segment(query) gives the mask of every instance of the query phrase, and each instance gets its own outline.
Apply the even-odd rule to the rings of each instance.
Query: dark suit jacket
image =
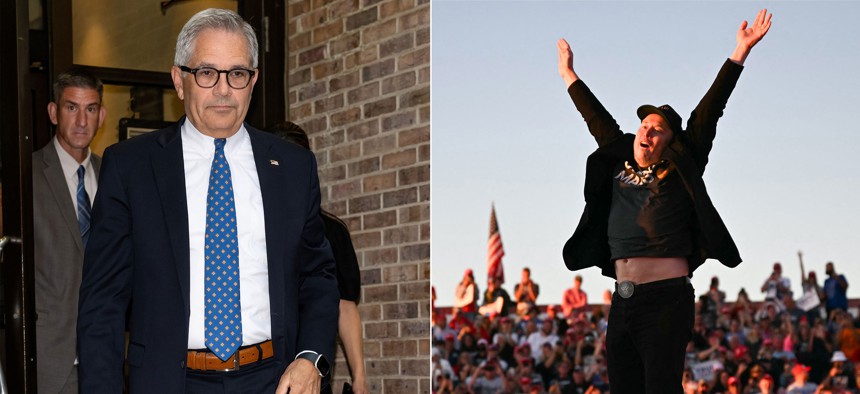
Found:
[[[711,87],[691,114],[685,132],[676,133],[676,137],[664,152],[664,158],[674,164],[694,204],[695,215],[693,255],[687,257],[690,268],[690,274],[708,258],[715,258],[728,267],[736,267],[741,261],[739,253],[727,229],[708,196],[702,177],[716,133],[716,126],[743,68],[727,59]],[[633,142],[636,135],[623,133],[615,121],[582,81],[578,80],[569,86],[568,91],[574,103],[586,122],[599,147],[586,161],[585,197],[586,205],[576,230],[564,246],[563,255],[566,266],[572,271],[594,266],[600,267],[604,276],[615,278],[615,269],[610,257],[607,232],[609,212],[612,199],[612,182],[616,165],[623,160],[633,162]]]
[[[105,151],[99,189],[93,211],[93,225],[86,254],[81,287],[78,325],[81,389],[88,393],[105,392],[120,393],[123,382],[122,373],[126,312],[130,302],[129,321],[130,340],[128,356],[131,392],[183,393],[184,389],[189,313],[189,260],[188,219],[180,126],[184,118],[176,125],[114,145]],[[279,376],[300,350],[314,350],[333,360],[339,301],[334,262],[319,213],[320,196],[316,163],[313,153],[245,125],[249,133],[260,183],[264,208],[273,344]]]
[[[37,315],[36,328],[37,362],[37,379],[40,393],[58,393],[73,372],[76,349],[76,338],[75,331],[78,302],[78,290],[80,286],[84,252],[76,211],[55,145],[51,142],[32,155],[33,173],[34,242],[35,264],[35,298]],[[93,154],[90,158],[97,177],[102,159]]]

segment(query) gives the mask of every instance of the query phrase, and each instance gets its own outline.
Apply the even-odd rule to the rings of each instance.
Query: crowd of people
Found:
[[[849,312],[847,293],[848,282],[845,276],[837,273],[833,263],[826,263],[826,280],[821,285],[812,270],[801,280],[802,293],[792,293],[790,279],[782,275],[781,264],[775,263],[772,272],[760,287],[765,301],[752,303],[746,290],[741,289],[734,302],[727,302],[717,277],[713,277],[707,290],[698,296],[692,338],[687,347],[686,368],[681,384],[685,393],[777,393],[802,394],[825,393],[860,393],[860,320]],[[603,295],[603,304],[588,304],[587,295],[581,289],[582,277],[576,275],[572,287],[564,292],[561,302],[538,300],[539,289],[527,267],[515,287],[513,298],[493,277],[488,279],[486,292],[480,293],[472,271],[468,269],[456,290],[454,307],[449,311],[434,307],[432,362],[433,393],[608,393],[609,389],[605,352],[605,340],[611,294],[608,289]]]

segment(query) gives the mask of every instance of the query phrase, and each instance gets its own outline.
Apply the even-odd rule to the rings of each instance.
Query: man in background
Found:
[[[828,279],[825,279],[824,286],[825,302],[828,316],[831,316],[831,312],[836,309],[840,309],[846,312],[848,307],[847,294],[848,283],[844,275],[836,273],[833,262],[827,262],[825,270]]]
[[[75,327],[84,251],[89,234],[91,205],[96,193],[101,159],[90,151],[89,146],[105,118],[105,109],[102,105],[103,83],[89,72],[74,68],[59,75],[53,86],[53,100],[47,107],[50,120],[56,127],[56,134],[49,144],[33,153],[33,186],[35,281],[37,365],[37,382],[40,393],[76,393],[78,389]]]
[[[582,275],[576,275],[574,279],[573,287],[566,290],[563,295],[563,299],[561,305],[564,316],[568,318],[575,317],[574,314],[578,314],[580,312],[585,312],[585,309],[588,303],[587,298],[587,294],[581,289],[582,279]]]

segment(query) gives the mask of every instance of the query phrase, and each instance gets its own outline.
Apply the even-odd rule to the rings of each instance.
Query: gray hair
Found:
[[[210,8],[195,14],[184,26],[177,37],[174,65],[179,66],[188,66],[187,62],[190,61],[198,34],[207,29],[214,29],[243,34],[248,42],[249,57],[251,64],[251,68],[258,68],[258,42],[253,28],[237,14],[231,10]]]
[[[96,90],[99,97],[99,103],[101,103],[103,96],[103,85],[102,81],[89,72],[78,67],[74,67],[59,75],[53,85],[53,102],[59,104],[60,98],[65,88],[72,87]]]

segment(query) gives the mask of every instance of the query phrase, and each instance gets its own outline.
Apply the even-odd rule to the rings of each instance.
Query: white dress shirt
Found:
[[[77,172],[79,167],[83,165],[85,169],[84,186],[90,200],[91,207],[94,200],[97,189],[97,177],[93,166],[91,162],[91,152],[87,148],[87,155],[81,164],[77,160],[64,150],[55,136],[52,141],[59,157],[63,175],[69,190],[70,195],[77,217],[77,197],[78,177]]]
[[[235,202],[239,250],[240,294],[243,346],[251,345],[271,339],[271,325],[264,213],[261,190],[250,139],[247,130],[242,126],[236,134],[228,138],[224,148],[225,156],[230,168]],[[187,119],[181,127],[189,227],[190,267],[190,309],[188,349],[206,349],[205,340],[204,257],[207,193],[211,166],[215,151],[214,138],[202,133]]]

